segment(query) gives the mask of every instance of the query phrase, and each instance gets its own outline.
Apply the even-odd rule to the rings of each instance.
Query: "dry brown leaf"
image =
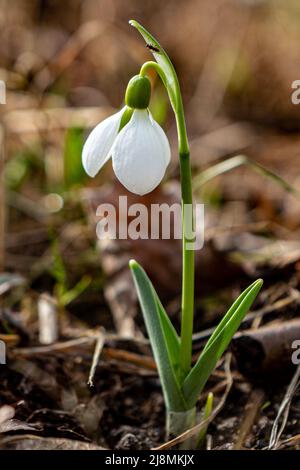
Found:
[[[0,441],[0,445],[5,449],[16,450],[108,450],[104,448],[91,443],[74,440],[59,438],[44,438],[32,435],[27,435],[23,436],[11,436],[7,438]]]

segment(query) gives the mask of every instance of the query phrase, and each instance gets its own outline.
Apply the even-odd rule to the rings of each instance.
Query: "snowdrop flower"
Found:
[[[156,188],[162,180],[170,160],[170,148],[168,140],[163,130],[153,118],[148,108],[151,90],[149,79],[145,77],[136,76],[131,79],[128,85],[125,97],[126,106],[118,112],[97,125],[87,139],[83,149],[82,158],[84,169],[90,176],[94,177],[108,160],[112,158],[113,169],[120,182],[130,191],[139,195],[147,194]]]

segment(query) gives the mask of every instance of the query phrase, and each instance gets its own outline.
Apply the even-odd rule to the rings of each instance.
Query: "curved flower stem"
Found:
[[[178,139],[178,144],[180,165],[182,212],[183,249],[182,294],[181,327],[181,338],[179,363],[181,372],[181,379],[183,380],[189,372],[191,368],[192,346],[193,319],[194,313],[194,250],[188,247],[192,240],[187,236],[193,234],[193,205],[191,171],[189,145],[187,136],[183,104],[178,82],[176,83],[179,99],[176,109],[174,109],[176,120]],[[149,61],[144,64],[140,71],[140,75],[144,76],[150,68],[154,69],[158,74],[165,85],[166,80],[164,72],[158,63],[153,61]],[[186,217],[186,209],[190,213]]]

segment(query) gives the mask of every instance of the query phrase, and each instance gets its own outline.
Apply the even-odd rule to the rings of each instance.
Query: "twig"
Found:
[[[224,389],[226,389],[227,383],[227,379],[224,379],[213,387],[203,394],[201,395],[201,399],[206,399],[209,393],[213,393],[214,395],[214,396],[218,393]]]
[[[152,357],[148,356],[141,355],[123,350],[119,349],[115,349],[106,347],[103,352],[103,355],[105,358],[119,360],[125,362],[131,363],[138,366],[148,370],[156,371],[157,369],[154,359]]]
[[[55,343],[47,346],[43,346],[24,348],[16,348],[12,351],[15,356],[29,357],[50,354],[54,352],[63,351],[76,347],[86,345],[92,345],[97,337],[93,333],[93,336],[85,336],[63,342]],[[112,359],[130,363],[148,370],[155,371],[156,367],[154,360],[152,357],[129,352],[121,349],[116,349],[108,347],[103,347],[103,358]],[[110,340],[110,335],[106,335],[106,341]],[[116,335],[112,335],[114,340]]]
[[[276,449],[279,444],[279,440],[283,432],[286,425],[289,414],[290,407],[294,394],[295,394],[300,382],[299,380],[300,376],[300,365],[298,365],[297,369],[290,383],[283,399],[280,406],[275,420],[273,425],[269,442],[268,450]],[[281,420],[281,425],[279,424]]]
[[[245,414],[243,418],[242,423],[239,430],[237,439],[235,444],[232,450],[242,450],[244,446],[245,441],[251,430],[255,422],[256,418],[265,398],[265,394],[263,390],[259,389],[254,389],[251,393],[245,408]]]
[[[277,450],[286,448],[287,447],[292,447],[300,444],[300,434],[296,434],[298,435],[292,436],[292,437],[282,441],[279,441],[278,445]]]
[[[7,204],[12,207],[25,214],[32,219],[42,223],[49,217],[49,212],[40,203],[33,200],[25,196],[14,191],[9,190],[7,193]]]
[[[41,69],[36,75],[34,80],[42,92],[43,92],[52,85],[54,81],[58,78],[60,74],[72,64],[78,55],[86,46],[86,45],[105,32],[105,25],[98,19],[83,23],[69,39],[55,58]]]
[[[65,129],[76,126],[86,128],[92,127],[105,118],[113,112],[112,108],[102,106],[104,107],[94,107],[66,108],[32,109],[20,110],[14,110],[7,113],[3,116],[3,122],[7,133],[18,134],[40,132],[49,132],[54,130]]]
[[[39,330],[39,339],[40,343],[46,345],[51,344],[57,341],[58,335],[58,318],[57,305],[56,301],[52,297],[45,293],[41,294],[38,300],[38,308]]]
[[[0,332],[0,341],[4,341],[7,345],[13,345],[17,344],[20,340],[20,336],[17,334],[1,334]]]
[[[55,343],[48,346],[43,346],[24,348],[15,348],[13,351],[14,355],[19,355],[25,357],[37,355],[48,354],[57,351],[63,351],[70,348],[87,344],[91,344],[95,341],[95,337],[88,336],[82,337],[70,340],[63,342]]]
[[[98,336],[94,352],[91,366],[88,380],[88,384],[90,387],[94,386],[93,380],[98,362],[99,362],[99,358],[103,349],[103,347],[105,343],[105,334],[104,329],[101,329]]]
[[[169,449],[175,446],[196,435],[204,428],[210,423],[214,420],[223,407],[225,403],[232,386],[233,381],[230,369],[231,354],[227,352],[225,364],[225,368],[227,379],[227,386],[222,397],[220,401],[208,419],[205,420],[200,423],[192,428],[186,431],[177,437],[160,446],[153,449],[154,450],[164,450]]]

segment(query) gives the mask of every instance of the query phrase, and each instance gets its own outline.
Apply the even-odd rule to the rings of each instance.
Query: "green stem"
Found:
[[[185,208],[187,204],[192,204],[191,174],[189,154],[184,154],[180,153],[180,168],[181,180],[182,202],[182,228],[183,232],[182,283],[182,299],[181,322],[180,366],[184,379],[191,369],[192,345],[193,319],[194,313],[194,250],[187,249],[187,244],[191,243],[186,234],[191,232],[187,225],[191,223],[190,219],[185,217]]]
[[[180,166],[181,188],[182,210],[183,251],[182,284],[181,334],[180,353],[179,361],[182,382],[191,369],[192,347],[193,318],[194,314],[194,250],[187,247],[192,241],[187,234],[191,234],[193,229],[193,209],[191,212],[192,217],[185,217],[185,209],[189,204],[192,210],[193,201],[192,190],[192,184],[189,147],[187,135],[183,105],[179,88],[179,84],[177,82],[179,100],[176,110],[174,109],[176,120],[178,136],[178,142]],[[155,69],[165,85],[166,81],[165,74],[158,63],[153,61],[149,61],[144,64],[140,71],[140,75],[144,76],[150,68]]]
[[[179,157],[180,161],[181,192],[182,202],[182,228],[183,232],[182,271],[182,299],[181,322],[181,336],[180,359],[180,366],[184,379],[191,369],[192,347],[193,320],[194,314],[194,250],[188,249],[186,246],[192,242],[187,236],[193,228],[193,213],[191,218],[185,217],[185,209],[189,204],[192,209],[193,200],[191,171],[189,147],[187,138],[184,114],[182,103],[176,115],[176,120],[178,132]]]

